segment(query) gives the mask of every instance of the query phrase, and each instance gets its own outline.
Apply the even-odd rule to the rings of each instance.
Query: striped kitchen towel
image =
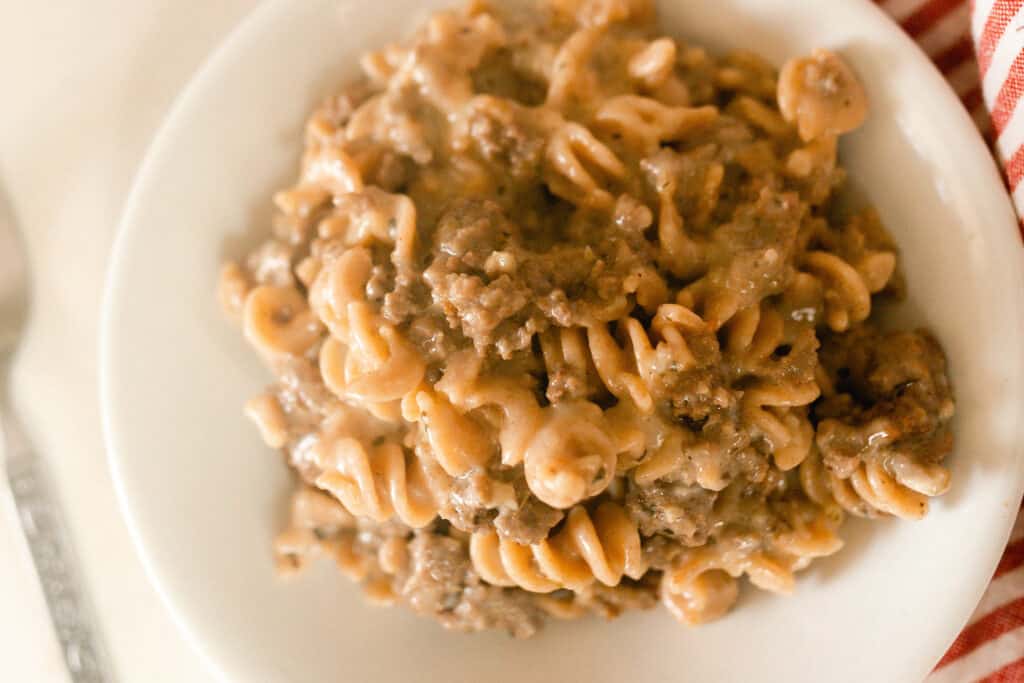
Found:
[[[947,78],[989,143],[1005,171],[1005,179],[1019,216],[1024,216],[1024,77],[1024,0],[876,0],[919,44]],[[926,683],[1024,683],[1024,513],[1022,509],[991,583],[963,631],[927,679]]]

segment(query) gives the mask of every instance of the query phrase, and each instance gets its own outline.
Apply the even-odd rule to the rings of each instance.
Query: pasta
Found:
[[[617,446],[604,422],[602,411],[597,405],[585,401],[561,403],[546,410],[543,422],[527,446],[523,458],[524,475],[530,490],[541,501],[555,508],[566,509],[586,499],[594,497],[608,487],[616,471],[617,459]]]
[[[596,580],[608,586],[617,586],[624,576],[639,580],[646,570],[641,551],[639,535],[623,509],[608,501],[597,507],[592,515],[578,507],[571,511],[562,530],[550,538],[528,546],[501,539],[493,531],[474,534],[470,542],[470,556],[475,567],[485,581],[498,586],[518,586],[532,592],[545,593],[566,588],[578,590]]]
[[[396,517],[411,527],[418,528],[426,525],[437,515],[438,507],[428,477],[421,462],[415,458],[408,461],[400,445],[387,441],[368,450],[354,438],[344,438],[330,445],[329,451],[316,463],[322,471],[315,481],[316,486],[331,493],[353,514],[382,522]]]
[[[952,482],[944,461],[952,446],[953,399],[942,348],[927,331],[881,331],[874,322],[876,302],[904,293],[895,246],[874,210],[846,200],[837,139],[866,120],[867,98],[853,71],[839,56],[821,49],[777,68],[749,51],[718,55],[659,33],[650,0],[541,0],[532,12],[479,1],[431,17],[413,38],[363,57],[364,78],[325,100],[307,122],[300,170],[295,184],[275,194],[271,237],[242,260],[224,265],[218,285],[219,301],[276,378],[243,409],[269,447],[280,450],[300,481],[287,525],[272,546],[280,573],[295,574],[317,557],[328,557],[376,603],[400,603],[455,630],[506,629],[516,637],[532,636],[547,618],[607,617],[661,603],[686,625],[722,617],[738,601],[743,583],[784,595],[795,590],[797,572],[842,548],[839,532],[846,514],[919,519]]]

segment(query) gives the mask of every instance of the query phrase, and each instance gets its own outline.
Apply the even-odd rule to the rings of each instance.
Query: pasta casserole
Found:
[[[244,407],[268,445],[281,451],[299,480],[286,526],[272,546],[280,571],[293,574],[318,556],[330,558],[376,602],[401,604],[459,630],[504,629],[521,638],[533,634],[547,617],[608,616],[661,603],[686,625],[722,617],[737,599],[740,580],[779,594],[793,591],[795,573],[842,548],[839,530],[845,516],[920,518],[951,482],[942,462],[953,446],[949,425],[954,407],[943,350],[928,331],[884,331],[873,323],[873,306],[904,291],[895,245],[873,209],[848,201],[836,140],[865,121],[868,97],[853,71],[837,54],[820,48],[777,69],[753,53],[738,51],[719,56],[660,32],[649,0],[551,0],[526,9],[476,3],[432,16],[412,39],[364,56],[363,78],[325,101],[309,118],[298,182],[276,194],[272,236],[243,260],[224,265],[218,295],[277,380]]]

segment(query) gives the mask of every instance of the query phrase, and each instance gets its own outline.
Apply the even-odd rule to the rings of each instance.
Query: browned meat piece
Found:
[[[562,520],[565,512],[550,507],[533,496],[529,494],[525,501],[515,510],[503,509],[494,520],[494,526],[499,535],[507,539],[523,544],[533,544],[547,537],[551,529]]]
[[[647,565],[656,570],[665,570],[672,567],[676,559],[686,547],[674,539],[667,536],[656,535],[642,538],[644,558]]]
[[[706,542],[711,522],[711,512],[718,493],[697,486],[661,481],[643,487],[631,485],[626,498],[626,508],[630,516],[638,525],[643,536],[668,536],[688,546],[699,546]]]
[[[468,533],[489,527],[497,515],[497,511],[486,503],[491,499],[492,479],[486,474],[479,471],[473,471],[464,476],[453,479],[450,485],[451,493],[441,505],[440,515],[458,529]],[[428,448],[429,444],[422,444]]]
[[[526,123],[532,117],[521,115],[519,108],[510,103],[484,97],[469,113],[468,132],[480,155],[486,160],[514,178],[534,178],[538,175],[546,140],[542,133]]]
[[[547,537],[549,532],[564,516],[564,512],[550,507],[531,494],[520,469],[517,477],[511,484],[518,506],[512,509],[496,502],[496,486],[508,486],[499,482],[499,471],[490,474],[477,470],[449,482],[450,494],[441,506],[440,515],[458,529],[468,533],[493,527],[502,537],[523,544],[535,543]]]
[[[867,325],[843,335],[833,335],[825,339],[821,354],[823,365],[836,385],[837,394],[823,399],[813,412],[819,421],[816,440],[827,466],[841,476],[847,476],[864,459],[884,457],[887,453],[900,452],[921,463],[938,463],[950,452],[953,443],[948,424],[954,409],[944,353],[931,334],[924,330],[882,333]]]
[[[508,220],[498,205],[490,201],[466,200],[456,203],[442,214],[434,236],[433,261],[424,273],[424,279],[430,288],[434,303],[443,311],[451,327],[458,329],[481,350],[500,341],[507,354],[529,346],[534,330],[526,332],[522,328],[536,328],[537,322],[531,320],[530,291],[526,284],[509,275],[508,269],[514,273],[521,250],[518,245],[518,230]],[[508,255],[506,259],[492,257],[497,253]]]
[[[639,609],[650,609],[658,604],[658,581],[655,573],[648,573],[638,582],[625,577],[620,584],[611,587],[595,582],[580,592],[575,598],[576,603],[585,608],[588,612],[607,619],[617,618],[623,611]]]
[[[705,333],[686,336],[687,346],[694,357],[695,365],[685,369],[671,365],[655,376],[652,388],[653,395],[667,404],[674,419],[696,430],[700,430],[705,421],[714,413],[730,409],[735,402],[735,397],[725,389],[725,379],[719,364],[721,359],[718,342],[714,334]]]
[[[583,222],[570,226],[569,242],[546,247],[537,235],[530,238],[531,249],[525,248],[526,237],[510,222],[501,207],[492,201],[462,200],[443,211],[433,238],[433,260],[423,275],[434,304],[444,313],[449,325],[467,337],[481,353],[493,348],[504,359],[531,346],[534,335],[554,324],[566,327],[616,320],[627,313],[632,304],[626,282],[637,280],[640,273],[654,277],[649,244],[630,224],[620,227]]]
[[[559,363],[549,368],[547,372],[547,387],[545,393],[547,400],[553,404],[565,401],[588,398],[594,391],[595,383],[591,381],[585,368],[581,368],[563,363]]]
[[[780,194],[765,187],[754,202],[739,205],[730,221],[716,229],[710,246],[710,268],[707,277],[711,292],[721,290],[739,298],[738,305],[741,309],[757,303],[765,297],[780,293],[788,283],[793,274],[793,257],[795,252],[797,232],[807,208],[794,193]]]
[[[488,629],[502,629],[517,637],[530,637],[541,627],[543,613],[530,602],[529,594],[519,590],[505,589],[484,584],[471,569],[466,542],[428,531],[417,532],[409,547],[411,573],[402,588],[402,595],[414,611],[436,618],[447,628],[464,631],[478,631]]]

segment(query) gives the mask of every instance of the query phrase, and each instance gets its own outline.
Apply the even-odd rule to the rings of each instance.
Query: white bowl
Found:
[[[295,582],[279,582],[272,569],[269,540],[281,526],[291,482],[280,458],[266,449],[241,414],[241,404],[270,378],[216,306],[214,288],[219,261],[253,243],[268,228],[270,194],[296,172],[302,122],[319,98],[356,74],[356,55],[410,32],[440,0],[272,0],[251,15],[186,89],[149,152],[127,207],[111,268],[104,315],[101,369],[105,432],[122,508],[152,581],[192,644],[223,678],[240,681],[684,681],[909,681],[922,678],[950,643],[978,600],[1005,542],[1024,484],[1021,454],[1024,375],[1021,241],[1000,177],[972,123],[938,73],[902,32],[867,1],[806,2],[802,0],[692,0],[661,3],[666,32],[718,48],[746,46],[777,61],[820,45],[842,50],[865,81],[872,103],[871,120],[842,146],[845,162],[901,245],[911,291],[903,322],[930,325],[948,349],[958,402],[953,488],[922,522],[850,523],[844,551],[804,572],[792,599],[747,591],[733,615],[700,629],[684,629],[660,609],[606,622],[554,623],[533,641],[517,642],[501,634],[459,635],[398,610],[365,607],[358,590],[325,564]]]

